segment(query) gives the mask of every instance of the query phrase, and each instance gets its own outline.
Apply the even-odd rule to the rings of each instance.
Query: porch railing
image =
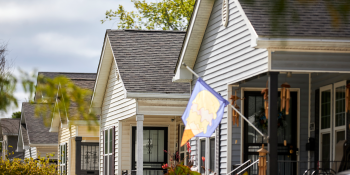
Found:
[[[339,172],[344,170],[341,169],[340,166],[345,163],[345,164],[350,165],[350,162],[332,161],[317,161],[319,162],[311,161],[286,161],[280,160],[282,161],[278,161],[278,174],[285,175],[334,175]]]

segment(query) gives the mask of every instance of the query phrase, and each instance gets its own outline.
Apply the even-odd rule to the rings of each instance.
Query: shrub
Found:
[[[48,155],[45,157],[39,157],[37,161],[32,158],[27,158],[23,160],[16,158],[12,159],[14,160],[9,160],[7,155],[6,154],[4,161],[2,157],[0,157],[0,175],[57,175],[58,173],[57,169],[57,165],[51,162],[50,161],[49,157],[54,155],[50,154],[52,155]]]

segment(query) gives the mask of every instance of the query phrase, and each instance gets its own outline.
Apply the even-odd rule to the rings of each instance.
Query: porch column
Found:
[[[143,175],[143,127],[144,115],[142,114],[138,114],[136,115],[137,127],[137,133],[136,131],[137,137],[137,163],[136,167],[137,171],[137,175]]]
[[[81,147],[82,137],[78,137],[80,136],[76,137],[75,136],[76,146],[76,159],[75,164],[76,174],[80,174],[81,166]]]
[[[268,134],[269,138],[268,145],[268,174],[271,175],[277,175],[278,173],[278,159],[277,152],[278,148],[277,133],[278,110],[278,72],[269,72],[268,81]]]

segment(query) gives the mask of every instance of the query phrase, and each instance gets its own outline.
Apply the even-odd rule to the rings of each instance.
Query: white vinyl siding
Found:
[[[252,37],[247,24],[244,19],[244,13],[242,13],[236,3],[238,1],[229,1],[229,15],[228,24],[226,28],[222,25],[221,16],[222,0],[216,0],[206,30],[196,61],[194,68],[194,71],[216,91],[222,95],[225,99],[228,99],[228,83],[245,79],[259,74],[268,70],[268,53],[266,49],[256,49],[251,47],[251,41]],[[219,174],[227,173],[231,168],[231,164],[237,164],[241,162],[240,142],[236,144],[232,144],[231,155],[228,155],[228,126],[232,127],[232,123],[228,123],[227,112],[227,108],[225,108],[225,112],[221,123],[220,132],[220,140],[216,138],[216,142],[221,146],[216,150],[220,150],[220,154],[216,156],[216,168],[220,166]],[[192,151],[191,155],[198,155],[196,143],[198,143],[195,138],[191,140]],[[241,136],[238,134],[232,134],[232,140],[241,140]],[[236,128],[232,128],[232,133],[241,133],[241,128],[234,127]],[[231,162],[227,162],[229,160],[227,156],[231,156]],[[193,81],[192,88],[194,86],[196,79]]]
[[[123,85],[121,77],[117,78],[118,70],[117,72],[117,67],[113,59],[107,85],[105,91],[102,107],[102,111],[101,130],[102,131],[109,127],[115,126],[115,141],[114,139],[115,145],[115,172],[118,172],[118,122],[123,119],[131,117],[136,115],[136,101],[133,99],[125,99],[125,89]],[[103,132],[100,132],[100,174],[103,174],[104,167],[103,158],[104,153],[103,151],[104,147]]]

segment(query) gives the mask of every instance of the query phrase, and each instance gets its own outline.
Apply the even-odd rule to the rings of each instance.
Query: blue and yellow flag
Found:
[[[185,125],[185,130],[182,137],[181,146],[182,146],[190,139],[195,136],[200,137],[210,137],[218,126],[223,116],[225,106],[226,106],[230,103],[223,98],[208,85],[199,77],[194,88],[186,109],[182,117],[183,122]]]

